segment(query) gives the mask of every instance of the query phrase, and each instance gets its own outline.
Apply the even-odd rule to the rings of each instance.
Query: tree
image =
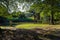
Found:
[[[51,24],[54,24],[54,14],[57,12],[59,12],[60,6],[60,1],[58,0],[45,0],[42,2],[46,5],[48,6],[46,7],[50,6],[50,9],[49,9],[51,12],[50,20]]]
[[[7,17],[8,15],[8,13],[6,7],[4,5],[0,4],[0,16]]]
[[[60,1],[58,0],[46,0],[40,1],[42,0],[36,0],[36,2],[32,5],[31,10],[32,8],[35,12],[36,14],[36,12],[39,13],[40,13],[40,11],[45,13],[46,15],[50,10],[50,23],[53,24],[54,24],[54,15],[56,12],[60,12],[59,9],[60,11]],[[42,9],[43,9],[43,10],[42,11]],[[46,11],[45,12],[45,10],[46,10]]]
[[[40,14],[43,10],[43,8],[42,1],[40,0],[36,0],[31,7],[30,10],[35,11],[33,12],[34,14],[34,21],[35,19],[37,23],[38,22],[40,21]]]

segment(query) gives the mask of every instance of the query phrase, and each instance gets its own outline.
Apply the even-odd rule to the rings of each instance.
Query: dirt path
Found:
[[[0,40],[60,40],[60,30],[58,29],[53,30],[51,29],[47,30],[39,28],[29,29],[15,29],[11,27],[9,30],[9,28],[7,29],[8,28],[4,29],[0,29]],[[13,29],[15,30],[12,30]]]

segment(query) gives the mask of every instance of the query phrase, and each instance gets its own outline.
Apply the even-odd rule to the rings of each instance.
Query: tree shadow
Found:
[[[48,34],[45,34],[47,31],[42,29],[37,30],[41,32],[40,33],[36,32],[38,31],[34,29],[35,30],[27,29],[18,29],[14,30],[6,29],[1,29],[0,35],[0,39],[3,40],[49,40],[47,39],[54,40],[60,40],[60,36],[57,35],[57,36],[53,34],[52,33],[52,32]],[[60,29],[59,31],[58,33],[60,34],[59,32],[60,32]],[[55,30],[54,33],[56,33]],[[43,33],[44,31],[45,33]]]

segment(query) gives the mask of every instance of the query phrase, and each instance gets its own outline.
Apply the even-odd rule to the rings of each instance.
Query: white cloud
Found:
[[[11,13],[15,11],[18,12],[18,11],[25,12],[29,10],[31,5],[33,5],[26,2],[21,3],[17,1],[18,2],[16,2],[11,5],[9,5],[10,10],[10,14]],[[17,8],[16,6],[17,4]],[[12,5],[13,5],[13,6],[12,7]]]

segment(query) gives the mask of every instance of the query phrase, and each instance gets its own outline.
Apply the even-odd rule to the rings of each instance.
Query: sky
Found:
[[[11,13],[15,11],[18,12],[18,11],[25,12],[29,10],[31,5],[33,4],[31,4],[26,2],[20,3],[16,1],[15,4],[9,5],[10,11],[9,9],[9,13]],[[15,6],[12,6],[13,5]],[[16,6],[17,6],[17,7],[16,8]]]
[[[11,13],[15,11],[18,12],[18,11],[25,12],[29,10],[31,5],[34,3],[28,3],[23,1],[23,3],[18,2],[20,1],[16,1],[11,5],[9,5],[10,11],[9,9],[9,13]],[[40,0],[43,1],[45,0]],[[17,5],[17,9],[16,7]],[[35,1],[36,1],[37,0],[35,0]],[[12,6],[13,5],[15,6]]]
[[[33,3],[29,3],[22,1],[24,2],[20,2],[16,0],[17,1],[13,0],[15,2],[10,1],[8,8],[8,11],[9,13],[21,11],[21,12],[25,12],[29,10],[31,5],[34,3],[32,2]],[[6,6],[3,2],[2,4],[6,7]],[[36,1],[37,0],[35,0],[35,1]],[[42,1],[43,1],[44,0],[42,0]]]

